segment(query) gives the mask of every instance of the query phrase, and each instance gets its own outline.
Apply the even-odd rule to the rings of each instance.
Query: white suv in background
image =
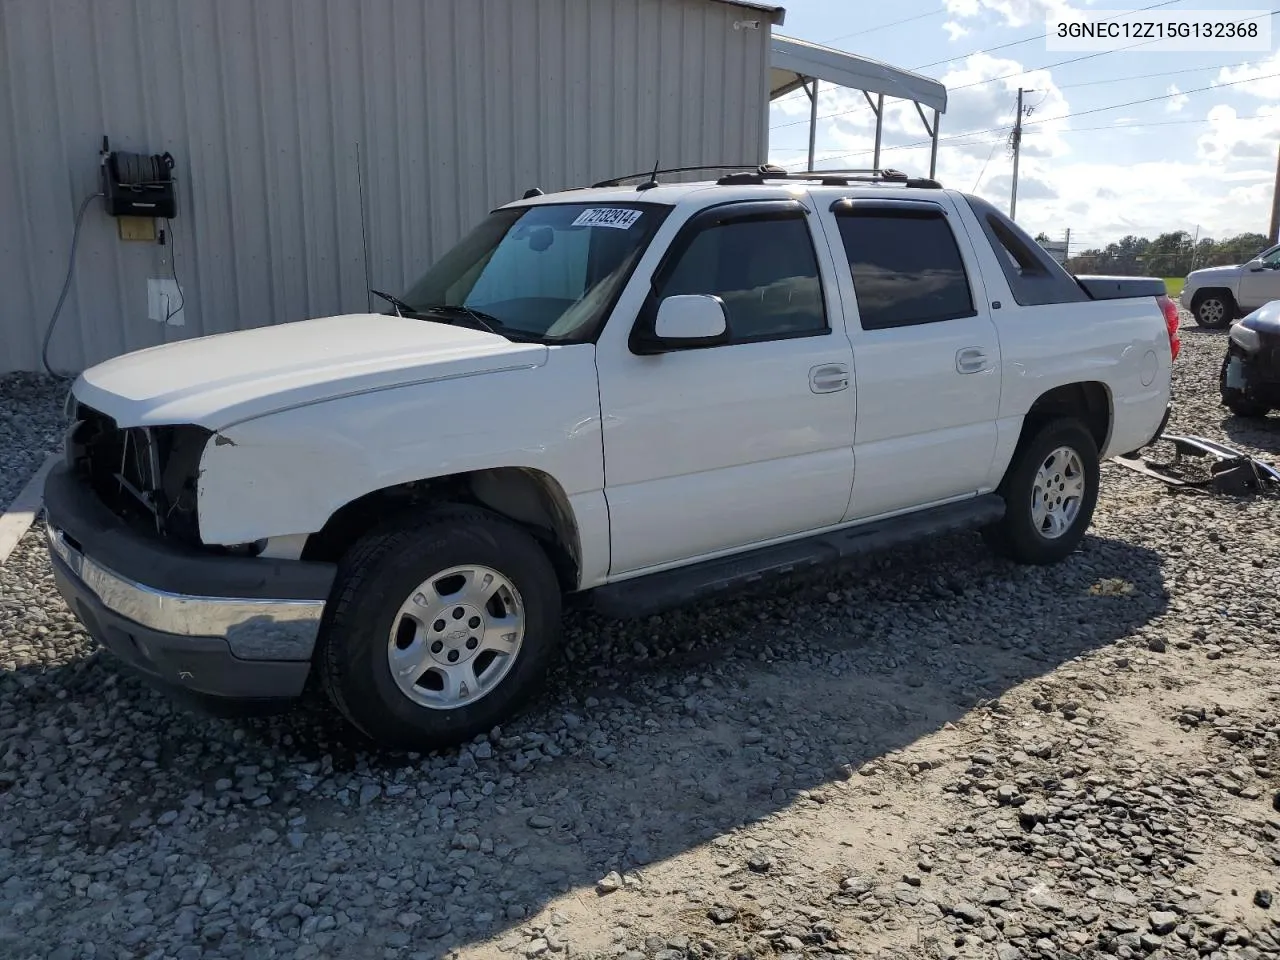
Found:
[[[1271,301],[1280,299],[1280,244],[1265,250],[1243,265],[1214,267],[1193,271],[1187,276],[1180,300],[1183,306],[1192,313],[1199,326],[1212,329],[1220,329]]]

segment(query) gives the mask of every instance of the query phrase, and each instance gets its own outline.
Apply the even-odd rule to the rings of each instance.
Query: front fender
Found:
[[[198,509],[201,538],[207,544],[237,544],[272,537],[315,533],[343,505],[375,491],[414,481],[500,467],[527,467],[553,476],[569,497],[603,494],[603,464],[593,345],[554,347],[545,366],[386,389],[303,406],[243,422],[213,435],[203,451],[198,482]]]

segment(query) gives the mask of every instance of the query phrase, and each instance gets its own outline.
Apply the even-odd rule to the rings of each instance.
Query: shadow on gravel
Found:
[[[1265,458],[1280,454],[1280,415],[1273,413],[1263,418],[1247,418],[1230,415],[1224,417],[1221,423],[1222,430],[1228,439],[1228,444],[1236,447],[1247,453],[1261,452]]]
[[[364,749],[327,710],[312,702],[285,717],[236,723],[207,720],[175,710],[100,655],[41,673],[0,674],[0,727],[19,732],[0,771],[25,767],[33,738],[43,767],[75,766],[76,783],[92,782],[98,794],[86,810],[79,797],[58,798],[56,773],[42,787],[53,803],[25,804],[23,783],[0,782],[0,820],[19,855],[73,842],[90,854],[145,856],[170,832],[229,883],[258,869],[283,886],[265,912],[311,879],[306,865],[332,858],[333,899],[313,906],[327,914],[368,886],[379,907],[420,913],[409,949],[434,952],[499,934],[571,889],[590,899],[601,877],[660,861],[780,811],[800,797],[906,746],[1023,682],[1133,633],[1166,609],[1158,554],[1127,542],[1091,536],[1068,562],[1049,568],[1019,568],[991,558],[975,537],[964,536],[835,570],[805,574],[770,590],[640,623],[619,624],[576,613],[567,619],[567,654],[537,706],[490,742],[438,757],[391,756]],[[371,947],[400,929],[388,918],[383,929],[372,922],[359,942],[331,940],[330,953],[346,957],[383,956]],[[1101,597],[1089,589],[1111,579],[1131,584],[1131,592]],[[224,936],[223,947],[246,935],[257,914],[252,910]],[[374,890],[370,881],[379,874],[413,881]],[[282,839],[289,830],[306,833],[296,846]],[[175,826],[161,819],[166,810],[181,811]],[[253,838],[252,854],[235,845]],[[283,942],[297,942],[296,924]]]

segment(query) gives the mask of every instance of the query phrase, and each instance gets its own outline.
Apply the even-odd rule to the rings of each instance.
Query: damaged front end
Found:
[[[191,425],[122,428],[110,417],[83,404],[76,404],[65,444],[67,466],[90,486],[99,500],[114,513],[135,528],[149,528],[161,536],[191,546],[200,546],[197,501],[197,488],[200,459],[212,432],[202,427]]]
[[[1273,301],[1232,324],[1220,376],[1221,402],[1236,415],[1250,418],[1266,416],[1269,411],[1280,407],[1280,301]]]
[[[204,427],[188,424],[122,428],[109,416],[85,404],[74,401],[68,405],[72,423],[66,434],[65,461],[70,471],[91,490],[96,499],[134,530],[181,546],[221,555],[252,556],[261,551],[262,543],[225,546],[204,544],[199,525],[198,497],[201,459],[214,432]]]

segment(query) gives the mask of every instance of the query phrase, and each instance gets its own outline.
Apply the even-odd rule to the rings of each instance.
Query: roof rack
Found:
[[[734,170],[714,181],[719,185],[762,184],[772,181],[818,181],[825,186],[847,186],[855,182],[880,183],[900,183],[909,188],[941,189],[941,183],[929,178],[911,178],[906,173],[893,169],[841,169],[790,171],[772,164],[764,164],[756,166],[726,164],[722,165],[702,165],[650,170],[597,182],[591,186],[597,188],[622,186],[624,181],[641,177],[649,177],[647,181],[637,186],[636,190],[647,190],[659,185],[657,178],[658,174],[722,170]]]
[[[649,177],[652,185],[657,186],[656,177],[660,174],[738,169],[744,167],[759,169],[753,165],[740,163],[730,163],[728,164],[687,166],[668,168],[656,168],[600,181],[592,184],[592,188],[600,188],[621,186],[624,181],[641,177]],[[642,187],[648,187],[650,184],[643,184]]]

